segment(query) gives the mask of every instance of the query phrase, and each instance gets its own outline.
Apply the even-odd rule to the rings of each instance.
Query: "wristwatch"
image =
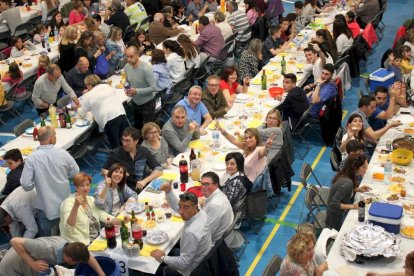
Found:
[[[160,258],[161,259],[161,263],[164,263],[165,255]]]
[[[317,82],[316,85],[317,86],[321,86],[321,83]]]

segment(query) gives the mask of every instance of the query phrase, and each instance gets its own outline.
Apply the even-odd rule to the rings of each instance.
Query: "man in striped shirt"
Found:
[[[228,16],[227,21],[229,23],[232,28],[234,33],[238,33],[238,37],[237,35],[236,40],[239,44],[240,43],[246,42],[251,37],[251,33],[248,33],[244,35],[242,35],[243,33],[250,25],[246,14],[238,9],[238,4],[234,1],[230,1],[232,2],[227,2],[227,11],[230,15]]]
[[[124,11],[125,13],[128,17],[131,25],[138,23],[137,28],[143,20],[148,16],[146,11],[143,5],[139,2],[135,0],[125,0],[127,7]],[[148,23],[142,26],[141,27],[141,28],[147,31],[149,26]]]

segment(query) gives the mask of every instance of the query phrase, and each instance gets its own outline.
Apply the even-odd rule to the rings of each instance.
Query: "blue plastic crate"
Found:
[[[383,227],[387,231],[391,233],[398,234],[400,230],[401,219],[403,214],[403,209],[401,206],[397,205],[379,202],[373,202],[369,210],[369,214],[368,218],[370,222],[376,225]]]
[[[375,91],[376,87],[381,86],[383,86],[387,88],[393,84],[394,83],[395,75],[393,71],[387,70],[383,68],[381,68],[370,74],[369,78],[370,82],[370,91],[373,92]]]

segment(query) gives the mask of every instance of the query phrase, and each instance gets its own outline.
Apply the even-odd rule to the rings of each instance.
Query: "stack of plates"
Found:
[[[250,99],[251,96],[247,94],[243,93],[240,93],[236,95],[236,102],[242,103],[245,102]]]

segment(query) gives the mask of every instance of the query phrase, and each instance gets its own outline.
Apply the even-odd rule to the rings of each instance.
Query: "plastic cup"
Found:
[[[186,183],[181,183],[180,186],[180,190],[183,192],[187,191],[186,190]]]

